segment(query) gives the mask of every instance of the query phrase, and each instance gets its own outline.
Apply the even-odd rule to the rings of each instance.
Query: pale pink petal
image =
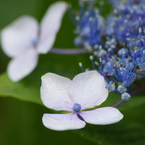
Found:
[[[8,26],[4,28],[1,32],[1,42],[3,51],[9,56],[12,57],[18,56],[19,54],[29,47],[33,46],[32,45],[32,42],[36,40],[37,38],[38,28],[38,24],[36,20],[32,17],[28,16],[24,16],[22,17],[21,17],[16,20]]]
[[[22,54],[15,58],[11,60],[8,66],[8,74],[11,80],[15,82],[19,81],[20,80],[32,72],[36,66],[38,61],[38,55],[35,49],[33,48],[29,48],[25,53],[25,50]]]
[[[122,113],[117,109],[113,107],[101,107],[103,108],[94,109],[96,110],[86,111],[82,111],[80,114],[87,123],[99,125],[103,125],[112,124],[117,122],[121,120],[123,117]]]
[[[52,4],[47,11],[43,19],[42,20],[40,28],[40,38],[39,43],[37,48],[39,53],[47,53],[51,48],[52,47],[55,40],[56,34],[57,33],[59,29],[61,24],[62,18],[68,6],[67,3],[63,2],[57,2],[53,4]]]
[[[77,116],[76,114],[70,113],[68,114],[44,114],[42,119],[44,126],[50,129],[58,131],[69,130],[79,129],[84,127],[85,126],[85,122],[80,120]]]
[[[74,103],[77,103],[81,105],[82,109],[91,108],[95,106],[99,105],[106,100],[106,99],[108,95],[108,91],[105,86],[106,85],[104,79],[104,77],[100,75],[97,71],[89,71],[76,75],[78,76],[75,76],[72,82],[69,90],[69,94]]]
[[[71,100],[68,94],[68,90],[70,86],[71,80],[67,78],[51,73],[48,73],[43,76],[42,77],[42,84],[40,92],[41,92],[41,97],[42,101],[46,107],[56,110],[65,110],[72,111],[72,109],[73,105]]]

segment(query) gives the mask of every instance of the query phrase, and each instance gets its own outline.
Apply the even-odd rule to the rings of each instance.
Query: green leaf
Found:
[[[19,82],[17,83],[13,83],[8,77],[6,73],[4,73],[4,74],[0,76],[0,96],[5,97],[13,97],[17,99],[24,100],[22,101],[27,101],[41,104],[41,102],[39,96],[39,91],[38,87],[35,86],[37,85],[29,84],[32,82],[28,83]]]

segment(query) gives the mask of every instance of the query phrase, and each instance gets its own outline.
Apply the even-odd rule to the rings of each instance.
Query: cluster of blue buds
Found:
[[[98,12],[93,8],[94,4],[92,4],[90,8],[86,10],[83,5],[81,8],[80,14],[77,18],[76,25],[77,23],[77,28],[76,33],[80,35],[75,39],[75,44],[80,46],[84,46],[84,48],[91,48],[93,51],[93,55],[89,56],[92,63],[93,69],[99,71],[101,75],[103,75],[106,81],[106,86],[108,90],[121,95],[121,100],[128,101],[133,93],[131,93],[131,85],[136,81],[144,77],[145,77],[145,27],[144,29],[145,23],[145,4],[140,0],[129,0],[122,3],[119,1],[114,2],[115,9],[113,13],[108,16],[107,20],[103,22],[101,17]],[[82,64],[79,66],[82,68]],[[81,70],[85,71],[85,69]],[[89,4],[90,7],[90,1]]]
[[[86,6],[84,2],[81,1],[80,6],[80,10],[79,14],[76,15],[75,19],[75,23],[77,27],[75,31],[76,35],[77,34],[79,35],[75,38],[75,42],[74,42],[76,46],[82,46],[86,49],[90,51],[96,47],[96,44],[101,44],[102,40],[102,36],[100,35],[103,35],[104,24],[103,19],[100,14],[98,9],[94,8],[94,1],[90,1],[86,4],[89,4]]]
[[[106,85],[109,91],[113,91],[113,92],[121,94],[121,98],[126,101],[130,98],[130,88],[134,81],[138,80],[144,77],[145,77],[145,31],[142,30],[142,28],[139,28],[138,36],[136,38],[132,38],[128,37],[127,40],[126,46],[122,48],[118,49],[117,47],[114,47],[116,43],[115,39],[109,39],[106,41],[106,45],[103,47],[100,46],[98,50],[94,51],[94,55],[98,61],[100,63],[93,63],[98,65],[98,66],[97,70],[103,75],[106,81]],[[92,58],[90,59],[94,61],[94,57]]]
[[[143,1],[139,0],[130,0],[126,1],[119,1],[111,2],[114,4],[115,8],[113,13],[109,16],[106,22],[106,35],[110,36],[114,36],[118,42],[122,43],[127,42],[126,39],[127,38],[129,37],[132,38],[136,37],[138,35],[138,31],[137,31],[140,27],[144,29],[145,23],[145,4]]]

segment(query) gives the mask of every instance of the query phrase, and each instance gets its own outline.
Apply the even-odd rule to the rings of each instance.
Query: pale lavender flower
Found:
[[[1,42],[3,51],[10,57],[12,58],[8,66],[8,74],[11,80],[15,82],[19,81],[33,71],[37,64],[38,60],[38,55],[47,53],[52,47],[56,37],[56,35],[60,27],[62,18],[68,6],[67,3],[63,2],[57,2],[50,6],[43,18],[41,22],[39,27],[37,20],[35,18],[28,16],[23,16],[19,18],[12,23],[1,31]]]
[[[87,111],[84,109],[92,108],[101,104],[107,99],[108,94],[108,90],[107,90],[105,81],[103,76],[102,76],[96,71],[86,71],[88,72],[81,73],[74,77],[73,81],[69,79],[52,73],[48,73],[43,76],[42,75],[41,97],[42,100],[45,106],[51,109],[57,110],[58,111],[60,110],[69,111],[69,113],[59,114],[44,114],[42,119],[44,126],[45,126],[50,129],[60,131],[66,130],[79,129],[85,127],[86,123],[94,124],[99,125],[103,125],[115,123],[121,120],[123,117],[119,110],[113,107],[104,107],[91,110]]]

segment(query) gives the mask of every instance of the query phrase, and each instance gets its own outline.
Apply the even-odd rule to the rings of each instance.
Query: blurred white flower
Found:
[[[37,64],[38,60],[38,55],[47,53],[52,47],[56,37],[56,35],[60,27],[62,18],[68,6],[67,3],[63,2],[57,2],[53,4],[52,4],[46,12],[41,22],[39,27],[37,20],[35,18],[28,16],[23,16],[19,18],[12,23],[1,31],[1,43],[3,51],[10,57],[12,58],[8,66],[8,74],[11,80],[15,82],[19,81],[33,71]]]
[[[84,111],[84,109],[92,108],[99,105],[106,100],[108,95],[108,91],[105,86],[106,86],[103,76],[102,76],[96,71],[89,71],[76,75],[73,80],[51,73],[48,73],[43,76],[42,77],[41,96],[42,102],[43,100],[44,105],[51,109],[58,110],[63,110],[68,111],[71,113],[61,114],[44,114],[42,119],[44,126],[45,126],[50,129],[59,131],[66,130],[78,129],[83,128],[86,124],[86,123],[102,125],[110,124],[115,123],[121,120],[123,117],[119,110],[113,107],[103,107],[88,111]]]

